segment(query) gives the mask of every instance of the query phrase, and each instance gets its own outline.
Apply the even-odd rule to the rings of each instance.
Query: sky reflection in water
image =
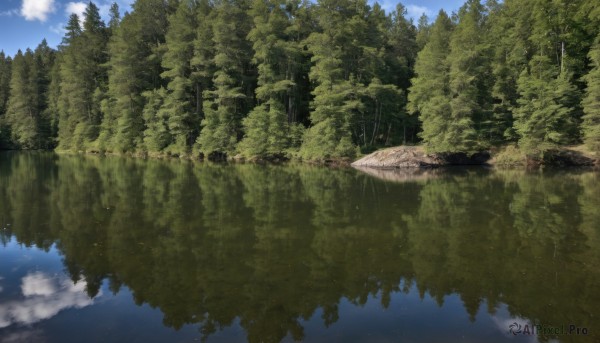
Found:
[[[207,340],[217,342],[247,341],[366,342],[598,342],[600,307],[600,273],[596,267],[600,262],[600,189],[598,173],[583,171],[549,171],[533,173],[476,169],[458,169],[414,175],[368,175],[352,170],[294,166],[218,165],[40,154],[0,154],[0,241],[6,243],[0,249],[0,343],[35,337],[35,341],[147,341],[151,342]],[[532,322],[554,325],[573,324],[589,328],[589,336],[514,336],[509,331],[509,324],[525,325]]]

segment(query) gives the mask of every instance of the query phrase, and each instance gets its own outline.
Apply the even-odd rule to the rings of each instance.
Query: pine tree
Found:
[[[198,0],[197,17],[196,21],[197,25],[196,36],[194,42],[194,53],[190,62],[192,69],[191,78],[193,82],[195,106],[195,114],[201,119],[204,115],[202,105],[203,93],[212,87],[212,79],[214,75],[215,67],[214,55],[213,28],[212,24],[215,12],[209,0]]]
[[[10,96],[6,115],[7,123],[9,124],[13,142],[23,149],[39,149],[42,145],[40,131],[39,95],[37,91],[35,82],[36,70],[35,60],[33,52],[28,48],[24,55],[19,49],[14,59],[10,87]]]
[[[479,0],[467,0],[458,13],[459,21],[452,34],[450,44],[450,53],[446,59],[450,67],[449,80],[451,101],[450,102],[451,115],[444,134],[444,151],[449,152],[474,152],[486,147],[490,128],[489,111],[491,106],[488,83],[491,79],[489,74],[488,57],[488,49],[481,33],[485,31],[485,11]]]
[[[60,88],[60,94],[58,102],[58,111],[59,115],[58,128],[59,149],[66,150],[75,148],[74,136],[74,132],[78,122],[77,118],[85,112],[84,95],[84,89],[78,68],[80,64],[77,58],[79,45],[78,40],[82,33],[80,22],[77,14],[72,14],[66,27],[66,33],[63,39],[61,48],[63,52],[61,60],[60,77],[61,81]],[[80,142],[79,147],[80,149],[83,142]]]
[[[6,108],[10,92],[11,67],[12,59],[6,56],[3,51],[0,51],[0,116],[4,115],[6,111]]]
[[[49,148],[54,147],[55,133],[52,128],[52,121],[48,111],[50,94],[51,74],[55,64],[56,54],[54,50],[50,48],[45,38],[34,51],[34,56],[36,67],[36,75],[31,75],[31,82],[36,89],[38,96],[37,112],[40,113],[40,118],[39,125],[41,144],[40,148]]]
[[[517,81],[522,70],[526,68],[534,50],[529,37],[531,33],[533,2],[506,0],[503,4],[488,2],[490,9],[489,21],[490,25],[490,32],[487,36],[487,42],[494,49],[490,57],[491,69],[493,76],[493,84],[491,90],[491,95],[493,100],[490,133],[492,143],[500,143],[507,140],[514,141],[517,137],[513,127],[513,111],[517,106],[518,93],[517,86]]]
[[[386,90],[389,112],[395,114],[382,118],[381,124],[388,129],[383,141],[386,145],[400,142],[406,143],[409,136],[413,135],[418,129],[418,119],[414,116],[409,116],[406,110],[407,96],[411,81],[414,76],[415,61],[419,50],[419,43],[417,37],[425,34],[429,27],[424,16],[425,22],[419,24],[420,28],[415,27],[411,20],[407,19],[407,10],[402,4],[398,4],[395,11],[391,15],[391,27],[387,30],[386,56],[384,71],[378,76],[390,84],[398,87],[394,93]],[[391,99],[388,95],[394,95]]]
[[[202,128],[198,141],[199,151],[206,156],[216,156],[231,155],[235,153],[237,141],[241,134],[241,121],[247,110],[245,102],[247,95],[243,86],[246,80],[245,69],[250,60],[250,47],[245,39],[249,30],[249,19],[247,15],[247,5],[242,1],[237,2],[225,0],[216,5],[212,30],[215,55],[214,60],[215,71],[213,78],[213,89],[204,92],[205,100],[203,104],[204,118],[201,124]]]
[[[168,15],[174,11],[174,1],[154,0],[139,0],[134,3],[132,13],[125,15],[114,32],[109,44],[108,83],[107,98],[102,101],[102,110],[104,117],[100,130],[97,145],[100,150],[127,152],[144,151],[143,138],[144,127],[143,112],[146,98],[142,94],[147,91],[159,88],[164,85],[160,75],[163,71],[161,64],[165,35],[168,25]]]
[[[162,110],[166,96],[167,96],[165,88],[161,88],[156,90],[148,91],[142,94],[144,95],[146,104],[144,107],[143,116],[144,121],[147,128],[144,132],[144,146],[151,152],[158,152],[164,149],[173,141],[173,137],[169,129],[169,117],[168,112]]]
[[[196,15],[197,3],[192,0],[185,0],[180,2],[176,12],[169,17],[170,25],[166,34],[166,48],[162,60],[162,65],[165,71],[160,75],[169,82],[167,88],[167,93],[160,111],[168,118],[168,129],[173,141],[169,143],[168,152],[176,154],[187,154],[197,136],[199,121],[197,114],[194,110],[195,102],[194,84],[191,78],[192,71],[190,62],[194,53],[194,41],[197,28]],[[152,130],[149,125],[146,130]]]
[[[600,34],[596,39],[596,43],[589,53],[589,58],[591,62],[592,69],[584,78],[587,84],[585,96],[582,103],[585,114],[583,118],[582,129],[585,143],[589,149],[597,154],[600,154]]]
[[[515,128],[519,136],[519,146],[527,155],[538,158],[543,158],[546,152],[559,146],[570,142],[568,133],[575,124],[573,112],[577,111],[578,90],[573,86],[567,72],[556,75],[556,68],[552,68],[552,60],[546,56],[535,56],[530,63],[530,72],[524,71],[518,81],[518,89],[520,97],[518,101],[519,106],[515,112]]]
[[[98,7],[90,2],[85,10],[83,30],[80,29],[79,18],[75,15],[71,15],[63,45],[63,53],[60,74],[61,82],[59,106],[60,117],[59,126],[59,148],[65,150],[84,150],[90,147],[92,142],[96,140],[98,136],[102,117],[100,105],[106,91],[106,70],[104,66],[107,60],[106,48],[108,37],[104,22],[101,20]]]
[[[430,33],[431,29],[431,25],[429,23],[429,19],[426,14],[423,13],[418,19],[417,30],[416,41],[419,51],[423,49],[429,40]]]
[[[415,66],[416,77],[412,79],[412,85],[410,89],[408,109],[413,113],[418,114],[423,130],[420,135],[427,150],[434,152],[445,152],[453,149],[446,145],[445,133],[449,130],[451,107],[449,76],[450,69],[446,58],[449,53],[449,43],[453,25],[450,19],[444,11],[440,11],[435,22],[431,28],[429,40],[423,49],[419,52]]]
[[[297,53],[288,42],[287,32],[290,26],[289,15],[283,10],[285,2],[276,0],[274,1],[254,0],[250,14],[253,18],[254,26],[248,36],[253,45],[255,53],[254,60],[258,67],[258,87],[256,91],[256,97],[259,103],[243,121],[245,137],[240,143],[239,151],[247,157],[260,157],[279,156],[283,155],[290,144],[288,118],[284,105],[281,100],[289,93],[294,83],[289,79],[292,73],[287,73],[289,61],[295,58],[289,55]]]
[[[61,75],[62,55],[60,52],[55,55],[55,61],[49,73],[49,82],[47,97],[47,107],[43,116],[48,120],[49,138],[48,145],[51,148],[56,148],[58,141],[60,110],[59,102],[61,101]]]
[[[108,23],[108,27],[111,33],[111,34],[116,30],[120,23],[121,19],[121,17],[118,4],[116,3],[112,3],[110,8],[109,11],[109,16],[110,18]]]
[[[9,96],[10,96],[10,87],[12,64],[12,59],[6,56],[3,51],[0,51],[0,149],[8,147],[10,140],[10,133],[8,124],[6,122],[6,114]]]
[[[313,64],[309,76],[316,85],[312,93],[314,97],[311,106],[313,110],[310,115],[311,126],[306,132],[300,154],[303,159],[318,160],[355,156],[357,149],[355,143],[358,139],[360,125],[356,125],[357,120],[365,109],[361,100],[365,93],[365,84],[370,82],[376,76],[379,69],[375,66],[383,61],[378,52],[377,45],[382,39],[373,40],[373,32],[382,31],[379,21],[371,17],[381,17],[380,10],[369,12],[369,7],[364,1],[324,0],[319,2],[317,17],[323,32],[313,32],[307,40],[308,47],[313,56],[311,60]]]

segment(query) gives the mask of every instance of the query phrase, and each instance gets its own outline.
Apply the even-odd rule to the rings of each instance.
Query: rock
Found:
[[[443,165],[443,161],[438,156],[426,154],[421,147],[411,146],[401,146],[378,150],[350,164],[355,167],[366,167],[387,169],[400,168],[429,168]]]
[[[427,154],[422,147],[414,146],[399,146],[376,151],[352,163],[352,167],[366,167],[384,169],[409,168],[430,168],[451,165],[481,165],[486,164],[490,157],[489,152],[481,152],[470,156],[464,153]]]

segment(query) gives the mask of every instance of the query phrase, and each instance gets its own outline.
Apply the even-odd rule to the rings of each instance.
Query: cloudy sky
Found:
[[[61,41],[64,31],[64,26],[71,13],[82,13],[88,1],[50,0],[0,0],[0,49],[10,55],[14,55],[18,49],[35,48],[44,37],[53,48]],[[417,18],[423,13],[433,18],[441,7],[450,12],[457,10],[464,0],[403,0],[410,17]],[[113,0],[95,0],[94,2],[98,5],[105,20],[108,18],[108,10]],[[386,11],[393,10],[399,0],[378,0]],[[131,3],[135,0],[116,0],[122,11],[129,10]],[[369,0],[373,4],[374,0]]]

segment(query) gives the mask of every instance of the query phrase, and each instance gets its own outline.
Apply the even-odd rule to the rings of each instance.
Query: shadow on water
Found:
[[[144,160],[89,156],[60,156],[37,153],[0,153],[0,223],[6,227],[0,231],[0,239],[5,242],[13,235],[20,244],[48,250],[54,243],[72,280],[86,279],[86,293],[93,298],[106,280],[114,294],[127,285],[138,305],[146,303],[163,311],[165,325],[176,329],[188,324],[197,324],[205,338],[238,321],[250,341],[279,341],[288,336],[300,341],[306,336],[302,323],[320,310],[326,327],[338,321],[341,299],[363,306],[370,297],[377,295],[382,307],[388,308],[392,294],[415,287],[422,297],[427,293],[442,306],[448,295],[458,295],[472,322],[484,302],[492,315],[501,304],[506,304],[511,315],[542,323],[575,323],[597,332],[600,315],[600,177],[598,173],[554,171],[544,172],[496,171],[477,169],[455,169],[451,172],[432,171],[433,175],[401,176],[402,183],[386,182],[350,169],[331,169],[307,166],[214,165],[174,161]],[[570,343],[571,336],[560,339]]]

